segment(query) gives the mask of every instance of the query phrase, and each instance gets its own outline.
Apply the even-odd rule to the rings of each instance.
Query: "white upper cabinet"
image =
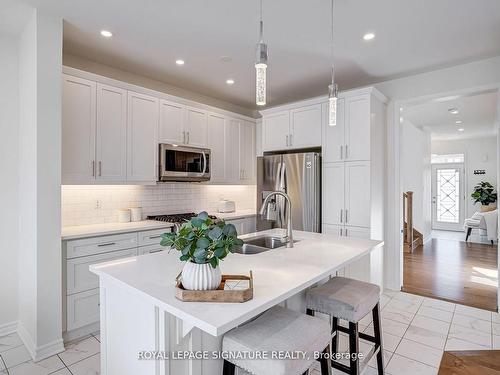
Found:
[[[119,88],[101,84],[97,84],[97,125],[96,148],[96,181],[102,183],[116,183],[125,182],[127,177],[126,161],[127,149],[127,91]]]
[[[345,163],[335,163],[331,164],[324,164],[322,177],[323,181],[322,195],[323,199],[322,222],[326,224],[343,225],[345,213],[344,205],[345,197],[345,180],[344,176],[345,167]]]
[[[290,115],[289,111],[285,111],[264,116],[263,121],[263,151],[271,151],[280,150],[288,148],[289,140],[288,142],[290,126]]]
[[[323,111],[323,144],[327,146],[323,148],[323,153],[322,158],[324,163],[335,162],[339,162],[344,160],[345,150],[344,133],[345,129],[344,114],[345,99],[338,99],[337,104],[337,126],[328,126],[329,111],[329,107],[328,103],[323,103],[322,107]]]
[[[157,133],[159,117],[159,99],[130,91],[128,93],[128,139],[127,162],[127,180],[137,182],[155,183],[157,180],[157,160],[158,148]]]
[[[186,108],[186,116],[185,129],[186,141],[183,143],[197,147],[207,147],[208,128],[207,119],[207,114],[205,111],[193,108]]]
[[[185,143],[185,132],[184,128],[185,114],[185,107],[176,103],[164,100],[160,100],[160,111],[159,134],[159,143],[176,144],[181,144]]]
[[[96,118],[96,83],[91,81],[66,75],[63,75],[62,100],[62,184],[86,184],[91,183],[95,178],[96,171],[95,154]]]
[[[346,98],[345,103],[345,159],[350,161],[361,160],[370,160],[370,136],[371,132],[370,125],[370,95],[361,95],[363,96],[350,97]]]
[[[211,150],[210,163],[211,161],[211,182],[223,182],[225,179],[225,138],[226,118],[215,114],[208,114],[208,146]]]
[[[256,160],[255,139],[256,129],[255,124],[251,123],[247,121],[240,121],[239,128],[239,138],[240,172],[240,179],[244,181],[255,181],[256,177],[256,173],[255,168]]]
[[[240,146],[239,141],[240,133],[240,129],[239,127],[240,121],[235,119],[230,119],[226,125],[225,132],[225,176],[227,182],[238,182],[240,178]]]
[[[370,212],[369,208],[371,203],[370,196],[370,187],[371,183],[370,176],[370,162],[366,161],[361,162],[351,162],[345,163],[345,211],[344,220],[345,224],[351,226],[366,227],[370,227]]]
[[[322,117],[321,108],[321,104],[312,105],[291,110],[290,114],[291,118],[290,124],[289,147],[296,148],[318,147],[321,146],[321,128],[322,130],[321,121]]]

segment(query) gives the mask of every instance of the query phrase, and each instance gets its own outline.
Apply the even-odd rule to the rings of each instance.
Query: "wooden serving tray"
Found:
[[[188,290],[184,289],[180,280],[177,280],[176,287],[176,298],[185,302],[210,302],[233,303],[242,303],[252,299],[253,297],[253,278],[252,271],[250,271],[250,276],[238,275],[222,275],[222,279],[221,283],[217,289],[204,291],[198,290]],[[225,290],[225,283],[229,280],[245,280],[249,281],[249,289],[235,290],[231,289]]]

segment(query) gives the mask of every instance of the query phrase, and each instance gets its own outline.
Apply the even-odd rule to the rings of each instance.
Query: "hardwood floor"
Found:
[[[479,308],[496,311],[497,307],[497,246],[442,239],[433,239],[422,246],[417,247],[412,254],[404,253],[403,291],[411,293],[445,300]]]
[[[475,374],[488,375],[496,375],[500,374],[500,350],[483,350],[481,351],[458,351],[444,352],[441,362],[439,371],[439,375],[471,375]]]

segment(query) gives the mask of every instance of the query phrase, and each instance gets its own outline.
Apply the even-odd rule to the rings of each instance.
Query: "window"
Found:
[[[432,154],[431,157],[431,164],[436,164],[457,163],[463,163],[464,161],[464,154],[441,154],[443,155],[436,154]]]

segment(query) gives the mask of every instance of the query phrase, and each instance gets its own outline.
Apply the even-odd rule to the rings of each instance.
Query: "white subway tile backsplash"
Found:
[[[174,184],[161,184],[154,186],[120,185],[62,185],[62,226],[68,226],[116,222],[118,218],[117,210],[125,208],[136,207],[142,207],[144,215],[167,213],[194,212],[205,210],[213,212],[217,211],[217,203],[222,198],[236,201],[236,210],[256,209],[256,186],[238,185],[209,185],[189,183],[176,183]]]

